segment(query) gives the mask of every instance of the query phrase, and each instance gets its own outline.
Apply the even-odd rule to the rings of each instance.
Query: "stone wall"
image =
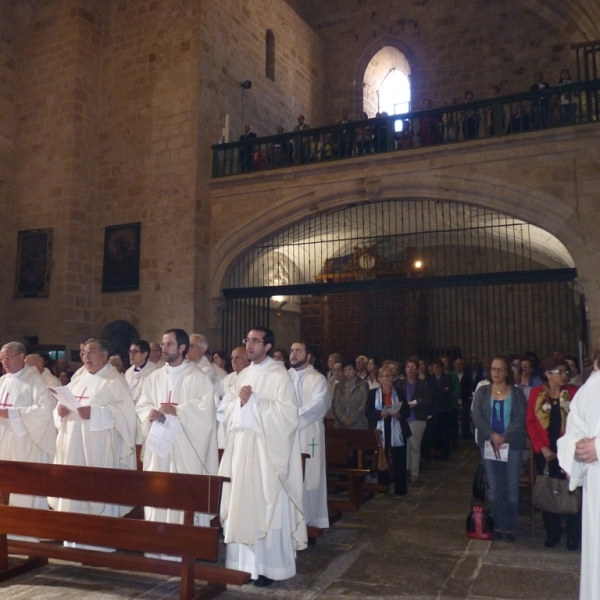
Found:
[[[533,82],[535,70],[543,70],[548,83],[557,84],[561,68],[569,68],[575,76],[575,68],[570,43],[584,41],[591,25],[584,9],[579,12],[564,8],[565,3],[528,1],[520,2],[501,0],[465,2],[460,0],[407,2],[334,0],[324,3],[317,0],[294,4],[327,44],[328,123],[338,119],[343,107],[356,115],[362,110],[364,72],[371,58],[385,45],[392,45],[404,52],[411,64],[413,106],[418,110],[424,97],[432,98],[434,107],[440,106],[451,97],[462,99],[466,90],[473,90],[476,98],[486,97],[490,85],[500,85],[503,94],[527,90]]]
[[[13,289],[14,261],[10,246],[14,243],[9,208],[9,196],[14,157],[13,148],[15,122],[14,117],[15,85],[15,46],[16,30],[12,14],[7,3],[1,3],[0,8],[0,216],[0,253],[3,257],[0,273],[0,330],[4,330],[9,319],[8,314],[8,308]]]
[[[10,300],[6,336],[12,338],[31,335],[39,336],[40,343],[76,343],[78,337],[90,331],[93,255],[90,250],[93,237],[93,207],[95,200],[97,120],[99,81],[100,18],[96,2],[48,2],[44,3],[16,3],[17,28],[15,51],[14,167],[10,176],[9,212],[12,218],[7,257],[9,264],[14,265],[16,253],[16,231],[25,229],[54,228],[53,261],[51,271],[50,297]]]
[[[251,79],[254,87],[245,94],[245,110],[259,134],[271,133],[280,122],[290,129],[300,109],[310,118],[322,120],[324,70],[322,41],[283,0],[234,1],[198,0],[41,0],[12,3],[12,11],[1,23],[0,99],[0,181],[6,177],[9,193],[0,188],[0,208],[15,220],[0,223],[8,232],[0,240],[7,267],[3,274],[0,307],[6,306],[7,324],[0,323],[3,338],[37,335],[41,344],[64,343],[76,348],[79,338],[98,334],[112,320],[129,320],[144,337],[156,340],[167,326],[208,331],[211,311],[207,289],[210,272],[210,206],[208,188],[211,165],[210,145],[221,140],[224,114],[230,115],[232,136],[237,137],[241,128],[241,81]],[[11,299],[18,229],[54,228],[54,242],[50,298]],[[105,227],[134,222],[142,223],[140,291],[101,293]],[[275,82],[265,77],[265,29],[275,32]]]

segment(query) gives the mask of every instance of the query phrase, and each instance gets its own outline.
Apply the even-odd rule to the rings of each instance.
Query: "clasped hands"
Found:
[[[168,415],[177,416],[177,410],[174,404],[165,403],[161,404],[158,410],[154,409],[151,409],[149,416],[150,421],[154,421],[159,419],[163,415]]]
[[[78,407],[77,412],[82,419],[87,420],[91,419],[91,406],[83,406],[79,408]],[[72,412],[69,408],[62,404],[58,404],[57,409],[58,414],[62,419]]]
[[[240,389],[239,394],[241,406],[244,406],[248,401],[253,392],[252,387],[249,385],[245,385],[247,386],[244,386]]]

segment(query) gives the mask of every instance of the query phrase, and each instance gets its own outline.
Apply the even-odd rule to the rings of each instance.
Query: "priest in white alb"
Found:
[[[304,510],[307,525],[323,529],[329,527],[327,503],[327,492],[324,419],[331,407],[332,398],[329,384],[325,376],[318,372],[312,365],[316,352],[303,342],[292,343],[290,354],[290,374],[297,394],[299,409],[299,430],[301,451],[309,456],[305,463],[304,478]]]
[[[250,331],[245,342],[251,364],[239,374],[239,398],[226,402],[225,415],[226,443],[218,475],[231,478],[231,482],[224,485],[221,506],[221,517],[227,549],[226,567],[250,572],[255,586],[264,587],[278,580],[290,578],[296,574],[295,553],[307,546],[307,533],[303,510],[302,466],[298,432],[298,406],[293,384],[283,363],[277,362],[267,355],[275,343],[273,332],[269,328],[257,327]]]
[[[600,372],[594,372],[578,391],[570,404],[570,411],[567,419],[565,435],[559,438],[557,444],[557,455],[560,467],[568,474],[570,490],[574,490],[579,486],[583,487],[581,573],[579,600],[588,600],[600,598],[600,420]]]
[[[43,379],[36,368],[25,365],[25,348],[20,342],[11,342],[1,347],[0,360],[6,372],[0,379],[0,460],[7,460],[27,462],[52,463],[55,451],[56,431],[53,421],[52,412],[54,404]],[[49,507],[46,498],[12,494],[10,500],[11,505],[43,509]]]
[[[231,355],[232,373],[227,374],[226,377],[218,381],[215,387],[215,406],[217,410],[218,430],[218,445],[219,449],[225,448],[225,436],[224,425],[225,405],[229,400],[238,398],[238,385],[239,373],[250,364],[247,354],[246,348],[241,346],[233,349]]]
[[[214,397],[214,388],[208,377],[192,363],[184,360],[189,344],[189,337],[183,329],[169,329],[163,336],[162,349],[166,366],[153,372],[144,383],[144,387],[136,408],[141,423],[144,442],[141,458],[144,470],[151,471],[202,475],[216,475],[218,470],[218,457]],[[148,444],[148,436],[152,427],[163,427],[165,419],[174,419],[178,431],[170,447],[155,447]],[[177,523],[183,523],[183,512],[146,506],[145,514],[147,520]],[[199,526],[209,526],[210,516],[196,513],[195,524]]]
[[[157,369],[156,365],[149,360],[150,346],[148,342],[144,340],[138,340],[130,345],[129,353],[129,358],[131,365],[125,372],[125,378],[129,386],[132,398],[136,405],[140,397],[145,379]]]
[[[206,355],[209,346],[208,339],[203,334],[192,333],[189,337],[190,341],[190,345],[186,356],[186,360],[191,363],[194,364],[207,375],[213,384],[216,385],[220,377],[217,373],[216,368],[208,359]]]
[[[80,407],[71,410],[59,401],[54,411],[55,424],[58,430],[55,460],[56,464],[136,470],[135,442],[137,418],[133,401],[125,379],[108,361],[109,355],[108,347],[102,340],[90,339],[86,343],[81,355],[84,363],[84,372],[68,386]],[[96,503],[60,498],[49,498],[50,506],[56,510],[110,516],[123,516],[131,508],[108,504]]]
[[[59,379],[51,373],[49,369],[45,366],[43,357],[38,354],[30,354],[25,357],[25,364],[36,368],[42,377],[47,387],[57,387],[61,386]]]

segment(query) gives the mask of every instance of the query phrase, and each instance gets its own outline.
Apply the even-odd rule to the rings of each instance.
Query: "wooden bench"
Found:
[[[374,491],[384,493],[389,490],[389,486],[375,483],[364,482],[365,475],[376,473],[379,453],[384,451],[378,430],[341,429],[326,429],[326,444],[328,480],[331,484],[332,489],[345,487],[348,491],[348,500],[331,499],[328,506],[333,510],[350,511],[357,511],[364,502],[372,497]],[[331,481],[330,476],[343,477],[342,481]],[[353,463],[349,462],[352,456],[354,459]]]
[[[219,527],[194,527],[194,513],[218,514],[223,483],[229,480],[221,477],[54,465],[6,461],[0,462],[0,581],[48,563],[48,558],[77,562],[87,565],[181,577],[180,600],[187,600],[214,597],[226,590],[226,584],[242,585],[250,580],[250,574],[217,566],[196,563],[195,559],[217,562],[219,551]],[[10,493],[64,498],[129,506],[150,505],[157,508],[167,508],[184,511],[184,525],[9,506]],[[115,553],[67,547],[52,541],[30,542],[7,539],[7,534],[120,549]],[[143,552],[181,557],[181,562],[145,557]],[[195,579],[209,582],[195,596]],[[9,553],[30,558],[19,562],[9,558]]]

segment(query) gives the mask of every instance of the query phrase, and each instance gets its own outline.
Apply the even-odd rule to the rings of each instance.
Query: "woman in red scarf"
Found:
[[[543,473],[547,461],[550,477],[565,479],[565,475],[560,468],[556,455],[558,438],[564,435],[570,404],[578,388],[568,384],[570,375],[568,364],[564,358],[547,357],[542,363],[544,383],[532,389],[529,396],[527,414],[527,429],[535,455],[538,474]],[[563,532],[561,515],[542,511],[543,520],[547,535],[544,545],[552,548],[559,542]],[[578,550],[581,538],[581,511],[575,515],[566,515],[567,550]]]

